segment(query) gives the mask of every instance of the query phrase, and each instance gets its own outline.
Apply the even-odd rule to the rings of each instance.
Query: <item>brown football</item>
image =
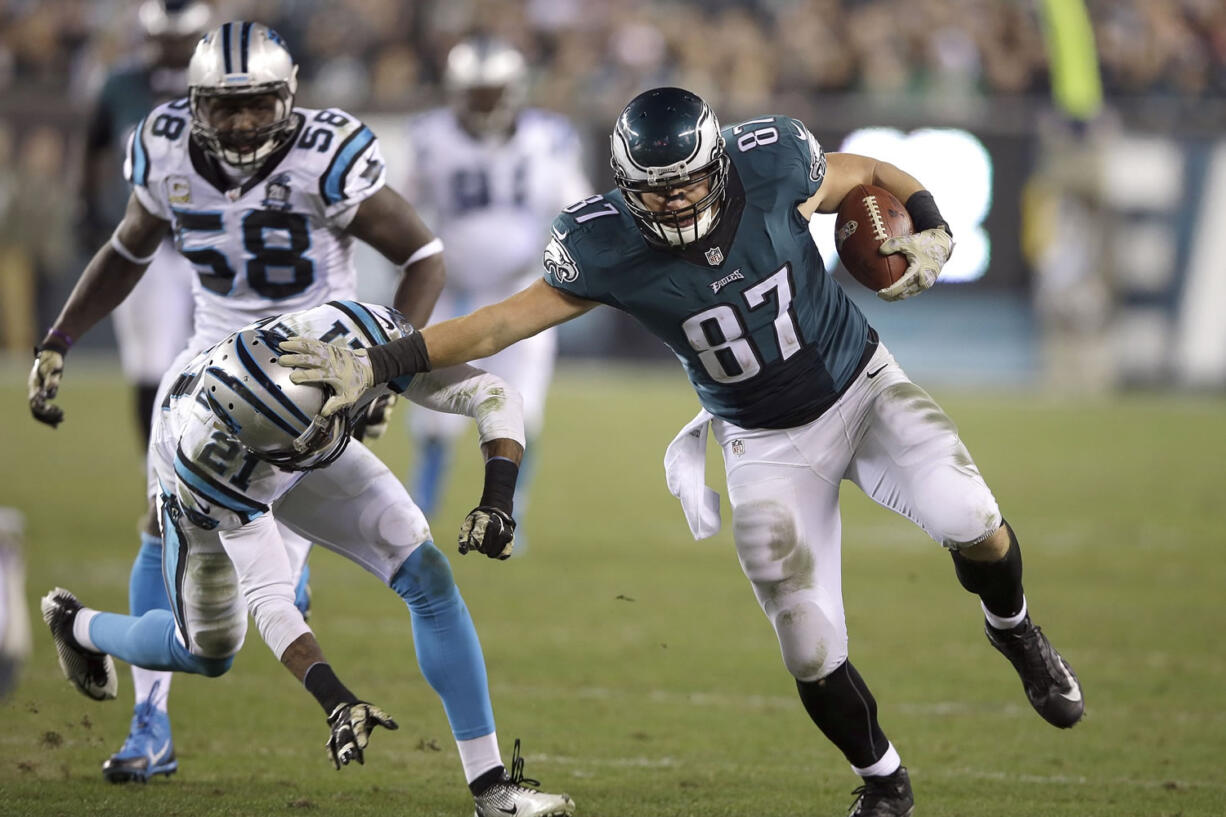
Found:
[[[880,187],[868,185],[858,185],[845,196],[838,210],[835,228],[836,247],[842,264],[855,279],[868,288],[875,291],[889,286],[902,276],[909,264],[902,254],[881,255],[878,250],[886,238],[913,233],[911,219],[903,204],[890,192]]]

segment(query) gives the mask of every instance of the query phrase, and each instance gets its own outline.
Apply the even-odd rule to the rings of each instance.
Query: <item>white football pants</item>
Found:
[[[351,441],[338,460],[308,473],[272,506],[272,512],[237,531],[224,534],[203,530],[182,519],[165,537],[167,551],[164,562],[174,610],[189,650],[204,657],[223,658],[237,653],[245,638],[248,610],[266,643],[278,658],[295,639],[310,631],[293,602],[300,564],[286,546],[285,533],[316,543],[351,560],[388,584],[398,568],[418,546],[431,538],[428,523],[399,480],[378,457],[358,441]]]
[[[746,430],[715,418],[711,426],[723,451],[737,556],[758,600],[775,629],[787,670],[799,680],[812,681],[825,677],[848,658],[848,639],[841,590],[841,524],[838,501],[841,480],[849,479],[880,504],[910,519],[945,547],[955,550],[984,540],[1001,526],[1002,518],[995,499],[959,437],[953,422],[925,391],[911,381],[882,344],[836,405],[808,425],[782,430]]]

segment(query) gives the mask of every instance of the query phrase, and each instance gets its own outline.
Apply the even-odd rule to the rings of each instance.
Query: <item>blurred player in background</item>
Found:
[[[448,248],[446,284],[434,314],[449,319],[503,299],[541,275],[539,248],[548,235],[548,224],[559,209],[593,192],[583,169],[580,137],[564,116],[524,106],[529,76],[523,55],[503,40],[477,34],[460,42],[448,54],[444,80],[451,104],[412,117],[407,128],[408,160],[404,191]],[[556,357],[556,333],[547,331],[477,363],[511,383],[523,394],[530,459],[543,422],[546,396]],[[415,475],[410,481],[414,496],[429,518],[435,513],[443,493],[452,442],[467,426],[463,417],[416,408],[410,413],[410,430],[416,444]],[[531,469],[526,463],[515,507],[522,518]]]
[[[197,45],[188,68],[189,96],[159,105],[146,115],[130,140],[124,169],[132,189],[122,221],[93,257],[39,349],[30,380],[30,405],[36,419],[54,426],[62,419],[62,410],[49,401],[56,395],[68,347],[126,298],[170,235],[195,275],[195,328],[192,340],[161,381],[156,404],[162,411],[168,388],[191,356],[243,325],[268,314],[354,296],[356,273],[352,258],[352,238],[364,240],[403,270],[394,305],[413,323],[427,321],[444,278],[441,245],[403,198],[386,186],[383,157],[375,134],[353,116],[339,109],[309,110],[294,107],[297,67],[281,36],[259,23],[231,21],[209,32]],[[128,741],[103,765],[104,776],[116,783],[177,770],[166,704],[171,675],[132,668],[137,704]],[[131,614],[170,608],[162,570],[168,569],[155,514],[150,515],[130,581]],[[287,530],[284,535],[304,582],[309,541]],[[150,473],[149,499],[156,497],[157,483]],[[371,411],[388,407],[382,400]]]
[[[719,530],[718,506],[704,485],[707,432],[712,427],[724,458],[738,560],[773,628],[807,714],[864,779],[851,813],[859,817],[911,817],[913,790],[898,753],[878,723],[876,700],[850,661],[841,585],[839,483],[848,478],[878,503],[908,518],[951,552],[961,585],[980,596],[988,641],[1016,667],[1031,705],[1048,722],[1063,729],[1079,722],[1085,708],[1073,672],[1027,615],[1019,544],[949,417],[902,371],[859,309],[825,271],[807,227],[814,212],[836,212],[845,196],[859,184],[881,185],[905,203],[917,232],[885,240],[880,252],[904,254],[907,272],[878,295],[892,301],[920,293],[934,284],[952,248],[951,234],[930,193],[896,166],[854,154],[826,154],[803,123],[785,116],[763,116],[722,130],[705,101],[680,88],[658,88],[639,95],[624,108],[611,138],[616,190],[568,206],[556,220],[545,253],[546,277],[501,303],[359,354],[304,339],[287,341],[283,363],[303,367],[296,381],[328,383],[339,393],[323,411],[339,410],[375,382],[483,356],[605,303],[634,315],[680,359],[704,409],[670,444],[665,460],[670,489],[679,496],[696,538]]]
[[[7,697],[16,687],[21,670],[29,656],[31,644],[25,593],[25,572],[22,542],[24,523],[21,513],[14,508],[0,507],[0,699]]]
[[[297,333],[359,348],[394,339],[414,331],[394,309],[338,299],[314,308],[258,321],[199,354],[182,369],[155,421],[150,454],[159,487],[158,504],[166,540],[171,607],[137,617],[85,609],[71,592],[56,588],[41,603],[64,673],[84,695],[101,700],[116,696],[113,656],[147,667],[216,676],[228,671],[245,637],[249,612],[268,647],[323,708],[332,733],[326,745],[335,768],[363,758],[372,729],[397,726],[385,712],[355,696],[336,675],[294,601],[294,560],[284,543],[277,521],[360,565],[399,595],[409,607],[417,664],[445,707],[478,817],[571,815],[574,807],[568,796],[547,794],[525,787],[517,756],[509,773],[501,761],[482,650],[471,616],[455,584],[448,560],[434,545],[426,519],[391,471],[360,442],[350,442],[354,422],[380,394],[400,393],[438,410],[460,412],[475,419],[486,464],[483,494],[461,528],[461,546],[497,559],[509,554],[515,533],[510,508],[524,442],[521,404],[516,393],[497,377],[465,365],[405,379],[371,391],[360,404],[325,421],[318,413],[329,393],[323,388],[292,384],[289,370],[276,364],[281,339]]]
[[[210,27],[213,10],[208,3],[191,0],[147,0],[139,7],[139,19],[147,41],[145,50],[109,73],[95,102],[86,137],[81,196],[83,230],[78,235],[90,253],[109,238],[110,232],[123,216],[129,192],[122,174],[124,150],[134,128],[154,106],[186,96],[188,63],[198,40]],[[196,275],[190,263],[175,250],[173,240],[167,235],[141,281],[112,313],[123,374],[135,386],[135,408],[142,446],[147,445],[158,383],[192,335],[193,285]]]

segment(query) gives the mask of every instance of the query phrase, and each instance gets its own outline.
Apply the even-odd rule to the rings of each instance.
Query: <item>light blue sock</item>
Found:
[[[310,573],[309,563],[304,562],[299,580],[295,590],[295,596],[294,605],[302,614],[305,620],[309,618],[311,603],[311,596],[309,587]]]
[[[422,440],[418,453],[420,458],[412,492],[413,500],[428,518],[432,517],[437,509],[450,460],[450,445],[448,441],[437,437],[429,437]]]
[[[133,563],[129,583],[129,608],[132,615],[139,616],[151,610],[171,610],[162,572],[162,558],[163,548],[161,538],[143,532],[140,538],[141,546]]]
[[[413,635],[418,663],[424,677],[440,697],[456,740],[467,740],[491,734],[495,728],[483,655],[472,619],[454,581],[450,565],[443,553],[429,541],[410,554],[393,577],[389,585],[406,601],[411,614]]]
[[[139,617],[105,612],[98,613],[89,623],[89,638],[99,650],[134,665],[148,669],[181,671],[213,677],[223,674],[230,668],[234,658],[212,659],[192,655],[175,637],[176,624],[172,613],[165,610],[152,610]]]

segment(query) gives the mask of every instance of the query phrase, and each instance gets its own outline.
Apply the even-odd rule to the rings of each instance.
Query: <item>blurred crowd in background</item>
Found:
[[[455,40],[476,27],[503,36],[524,50],[534,67],[536,99],[571,114],[611,117],[638,88],[674,83],[712,96],[719,109],[760,110],[765,100],[795,94],[855,92],[896,95],[1009,95],[1045,93],[1048,67],[1035,0],[551,0],[221,0],[222,18],[263,20],[282,32],[299,61],[305,97],[343,100],[345,108],[408,109],[436,97],[442,60]],[[1088,4],[1101,59],[1105,91],[1111,95],[1162,94],[1194,97],[1226,94],[1226,4],[1218,0],[1091,0]],[[142,46],[142,35],[129,0],[3,0],[0,9],[0,93],[39,92],[85,100],[107,69]]]

